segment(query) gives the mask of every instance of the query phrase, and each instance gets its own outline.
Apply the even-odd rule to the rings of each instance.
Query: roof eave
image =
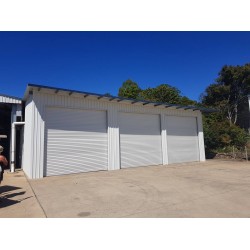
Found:
[[[44,89],[54,90],[54,93],[57,94],[60,92],[64,92],[71,96],[75,94],[81,95],[86,98],[87,97],[96,97],[98,101],[99,100],[104,99],[111,102],[121,102],[134,105],[142,104],[144,106],[148,105],[151,107],[157,107],[172,108],[179,109],[196,111],[198,110],[205,113],[217,112],[216,110],[198,107],[192,106],[185,106],[177,104],[162,103],[146,101],[144,100],[139,100],[114,96],[111,95],[111,96],[93,93],[87,92],[78,91],[69,89],[59,88],[40,85],[28,83],[23,100],[26,101],[28,98],[29,94],[31,94],[31,91],[35,90],[40,91]]]
[[[22,99],[17,97],[12,96],[4,94],[0,94],[1,97],[8,98],[14,102],[9,101],[11,102],[7,102],[7,103],[14,104],[22,104]]]

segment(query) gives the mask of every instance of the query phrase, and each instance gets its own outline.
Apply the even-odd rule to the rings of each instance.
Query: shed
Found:
[[[112,170],[154,165],[166,165],[176,163],[205,161],[205,157],[202,120],[202,111],[210,112],[202,108],[136,100],[57,88],[33,84],[28,84],[25,95],[25,119],[23,169],[29,178],[41,178],[48,176],[70,174],[84,172]]]
[[[0,94],[0,144],[5,148],[3,153],[9,160],[10,158],[10,163],[13,170],[15,164],[15,168],[20,168],[22,163],[22,155],[23,133],[23,127],[16,128],[16,123],[23,121],[22,103],[22,99],[4,94]],[[15,150],[15,155],[13,154]]]

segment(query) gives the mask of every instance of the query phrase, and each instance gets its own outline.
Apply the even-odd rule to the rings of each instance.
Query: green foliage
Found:
[[[208,86],[205,91],[201,98],[202,104],[211,107],[215,107],[220,110],[224,118],[228,120],[230,124],[236,124],[242,127],[247,128],[249,127],[249,119],[245,119],[243,118],[249,114],[245,108],[247,105],[247,96],[250,92],[250,64],[246,64],[242,66],[224,66],[219,73],[219,76],[214,83]]]
[[[207,115],[204,115],[203,121],[204,127],[204,133],[206,149],[219,151],[228,149],[233,146],[240,148],[246,145],[249,137],[248,133],[246,131],[249,127],[249,117],[248,100],[247,95],[250,94],[250,64],[246,64],[242,66],[224,66],[219,73],[219,76],[214,83],[208,86],[201,97],[201,101],[204,106],[216,108],[219,112]]]
[[[185,96],[184,96],[182,97],[181,98],[179,104],[186,106],[198,106],[198,103],[196,101],[192,100]]]
[[[138,99],[139,95],[139,94],[141,91],[141,90],[136,82],[133,82],[133,81],[129,79],[125,81],[122,86],[119,90],[118,96],[124,98]]]
[[[190,105],[198,105],[198,103],[197,102],[192,100],[185,96],[182,96],[180,91],[179,89],[168,84],[163,84],[159,85],[154,88],[141,89],[138,85],[138,84],[132,81],[133,80],[128,80],[123,83],[123,84],[119,91],[118,95],[119,97],[135,99],[162,103],[179,104],[187,106]]]
[[[164,103],[179,104],[181,100],[180,91],[180,90],[167,84],[162,84],[154,88],[148,88],[146,89],[141,91],[140,95],[140,99],[146,100],[154,102]]]
[[[228,121],[221,121],[223,122],[214,121],[209,117],[204,116],[203,118],[204,126],[204,136],[206,148],[210,150],[216,150],[228,147],[234,146],[239,148],[244,146],[246,145],[248,140],[248,136],[247,132],[243,129],[235,125],[230,125]]]
[[[206,88],[204,96],[202,98],[202,103],[208,106],[220,108],[221,109],[225,107],[225,105],[228,105],[228,98],[230,94],[230,87],[228,86],[222,85],[218,83],[217,83],[209,85],[207,88]]]

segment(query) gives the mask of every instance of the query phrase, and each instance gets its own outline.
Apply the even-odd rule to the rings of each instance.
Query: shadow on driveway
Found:
[[[12,192],[18,190],[22,189],[19,187],[11,186],[5,185],[7,186],[0,186],[0,208],[8,207],[14,205],[23,201],[32,197],[27,197],[23,199],[17,200],[10,199],[12,198],[24,195],[26,193],[25,191],[19,192]]]

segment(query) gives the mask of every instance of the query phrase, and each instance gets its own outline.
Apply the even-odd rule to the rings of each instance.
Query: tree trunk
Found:
[[[228,117],[227,117],[229,121],[230,127],[232,124],[232,114],[228,108]]]
[[[238,110],[236,106],[235,111],[234,124],[236,124],[238,116]]]

